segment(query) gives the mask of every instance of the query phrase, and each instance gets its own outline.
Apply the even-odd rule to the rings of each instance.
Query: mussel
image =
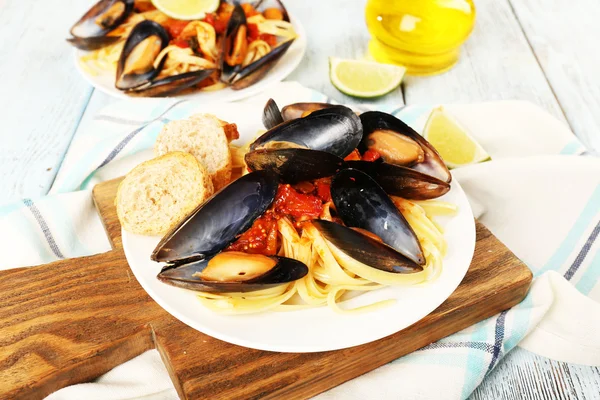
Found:
[[[349,168],[338,172],[333,178],[331,185],[331,196],[336,208],[337,213],[346,226],[364,229],[378,236],[385,243],[412,261],[420,265],[425,265],[425,257],[416,235],[406,220],[383,189],[368,175],[358,170]]]
[[[329,244],[330,249],[334,250],[337,259],[343,258],[351,264],[359,263],[375,269],[390,273],[396,273],[401,274],[414,273],[423,271],[423,267],[410,260],[391,247],[360,232],[355,230],[333,222],[322,220],[317,220],[310,222],[320,233]],[[347,257],[341,257],[339,253],[343,254]],[[370,278],[374,281],[378,280]]]
[[[122,38],[119,36],[111,36],[107,34],[115,29],[126,20],[132,11],[134,6],[134,0],[101,0],[89,10],[73,26],[70,31],[73,38],[66,39],[72,44],[79,49],[88,50],[94,50],[114,43]]]
[[[377,151],[386,162],[409,167],[423,173],[434,177],[450,184],[452,178],[451,174],[436,150],[430,143],[405,123],[392,115],[376,111],[369,111],[360,115],[363,129],[363,137],[359,147],[361,152],[371,149]]]
[[[334,106],[316,111],[306,117],[288,121],[278,125],[264,133],[249,146],[252,151],[263,148],[282,148],[297,147],[328,152],[341,158],[345,157],[355,149],[361,140],[362,136],[362,126],[358,117],[351,109],[343,106]]]
[[[300,279],[308,273],[308,267],[301,262],[290,258],[274,256],[267,256],[234,252],[222,252],[207,260],[202,260],[179,266],[175,265],[169,265],[163,268],[157,277],[161,281],[170,285],[196,291],[213,292],[248,292],[270,288]]]
[[[168,55],[164,57],[157,64],[156,59],[169,42],[169,36],[164,27],[154,21],[146,20],[139,23],[134,27],[124,45],[117,67],[115,87],[133,95],[140,94],[147,96],[168,96],[197,84],[212,74],[216,69],[202,69],[162,78],[158,78]]]
[[[276,175],[268,171],[257,171],[248,174],[231,183],[203,204],[197,207],[188,217],[166,235],[159,243],[152,254],[151,260],[169,263],[159,274],[158,278],[165,283],[193,290],[217,292],[241,292],[257,290],[293,281],[299,279],[308,273],[308,268],[301,262],[283,257],[267,256],[237,252],[221,252],[241,234],[252,226],[253,222],[267,210],[274,201],[279,183]]]
[[[281,149],[261,149],[250,152],[245,155],[245,161],[248,167],[253,171],[260,170],[268,170],[274,172],[287,183],[296,183],[331,176],[347,166],[344,160],[333,154],[325,152],[300,148],[285,148]]]
[[[349,168],[353,168],[361,171],[365,173],[375,180],[388,194],[411,200],[426,200],[436,198],[442,196],[450,190],[450,184],[434,177],[420,172],[414,169],[383,162],[353,161],[347,161],[346,164]]]
[[[313,102],[314,103],[306,102],[295,103],[286,105],[281,111],[273,99],[269,99],[264,107],[262,121],[265,128],[270,129],[286,121],[308,116],[312,112],[331,107],[334,104]]]
[[[288,39],[271,48],[266,42],[258,41],[249,44],[247,39],[248,23],[243,9],[240,5],[236,4],[230,17],[223,41],[220,62],[221,80],[230,85],[232,89],[237,90],[245,88],[260,80],[266,73],[274,67],[276,63],[292,44],[294,38]],[[287,12],[281,3],[277,1],[277,5],[281,8],[280,14],[283,21],[290,22]],[[259,1],[256,8],[266,3]]]

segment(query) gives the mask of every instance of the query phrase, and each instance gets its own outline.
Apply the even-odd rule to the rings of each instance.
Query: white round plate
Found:
[[[335,350],[355,346],[374,341],[399,331],[420,320],[444,302],[458,286],[469,268],[475,245],[475,225],[471,209],[465,194],[457,182],[453,180],[451,191],[440,199],[459,205],[459,212],[455,217],[439,219],[445,230],[448,249],[440,276],[434,281],[411,287],[389,287],[363,294],[348,301],[347,306],[352,307],[368,304],[380,300],[393,298],[398,300],[392,306],[365,313],[342,315],[336,313],[326,306],[317,308],[285,312],[269,312],[252,315],[228,316],[218,315],[203,307],[194,292],[161,283],[156,277],[162,266],[150,260],[150,255],[161,237],[141,236],[122,231],[122,241],[126,257],[133,272],[142,286],[155,301],[172,315],[188,325],[206,334],[230,343],[256,349],[284,352],[311,352]],[[260,101],[225,104],[191,104],[189,113],[201,112],[212,113],[221,119],[238,124],[241,144],[250,141],[262,126],[261,115],[264,102]]]
[[[244,89],[239,90],[235,90],[228,88],[216,91],[206,92],[197,91],[183,95],[175,95],[174,97],[200,100],[207,103],[231,101],[239,100],[253,95],[259,93],[271,85],[281,81],[294,71],[301,61],[306,50],[307,44],[306,33],[303,27],[299,21],[292,18],[290,19],[298,36],[288,50],[270,71],[260,80],[254,84]],[[96,89],[113,97],[124,99],[138,99],[139,97],[130,96],[123,92],[115,88],[115,78],[114,73],[107,72],[96,75],[92,75],[82,67],[79,61],[80,58],[89,52],[74,48],[74,57],[75,65],[80,74]]]

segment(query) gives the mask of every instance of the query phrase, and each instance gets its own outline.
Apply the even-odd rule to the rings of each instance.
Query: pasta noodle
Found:
[[[278,220],[277,225],[280,241],[279,255],[296,259],[306,264],[309,270],[307,275],[294,283],[255,292],[218,294],[200,292],[198,296],[203,304],[215,312],[227,314],[236,314],[258,312],[269,310],[288,311],[328,305],[335,312],[345,314],[371,311],[394,304],[395,299],[388,299],[350,309],[341,306],[341,301],[345,294],[376,290],[388,285],[418,285],[434,279],[440,274],[447,245],[441,230],[433,221],[433,217],[457,213],[456,205],[437,200],[411,201],[397,197],[391,197],[394,203],[413,229],[422,247],[426,260],[426,264],[422,272],[407,274],[391,274],[365,265],[351,258],[329,243],[310,222],[304,222],[301,234],[286,216]],[[235,166],[243,165],[243,156],[245,149],[232,146],[232,153]],[[322,207],[321,219],[332,220],[330,209],[333,205],[329,202]]]

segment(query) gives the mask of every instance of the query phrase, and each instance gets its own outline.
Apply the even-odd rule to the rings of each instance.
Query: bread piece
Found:
[[[214,192],[212,182],[206,168],[197,161],[195,157],[185,152],[171,152],[157,158],[142,163],[131,170],[120,184],[117,192],[116,201],[117,214],[123,228],[129,232],[146,235],[161,235],[167,232],[184,218],[196,207],[210,197]]]
[[[211,176],[215,190],[219,190],[230,182],[231,176],[232,161],[228,143],[228,138],[225,132],[222,121],[210,114],[196,114],[185,120],[178,120],[167,123],[159,134],[154,147],[155,154],[159,156],[172,151],[183,151],[191,154],[206,167]],[[230,137],[235,137],[238,129],[234,130],[226,123]]]

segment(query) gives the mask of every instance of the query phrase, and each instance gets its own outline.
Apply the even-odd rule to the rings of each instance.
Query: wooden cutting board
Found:
[[[298,399],[310,397],[374,369],[519,303],[525,296],[532,278],[530,270],[481,224],[477,222],[477,243],[472,264],[462,283],[449,299],[424,319],[402,331],[373,343],[338,351],[302,354],[266,352],[235,346],[207,336],[179,322],[154,302],[138,284],[126,261],[121,245],[121,229],[115,212],[114,199],[119,179],[96,185],[92,195],[114,249],[104,254],[60,261],[41,266],[0,271],[0,398],[39,399],[67,385],[89,381],[149,349],[158,348],[181,399],[242,399],[275,398]]]

